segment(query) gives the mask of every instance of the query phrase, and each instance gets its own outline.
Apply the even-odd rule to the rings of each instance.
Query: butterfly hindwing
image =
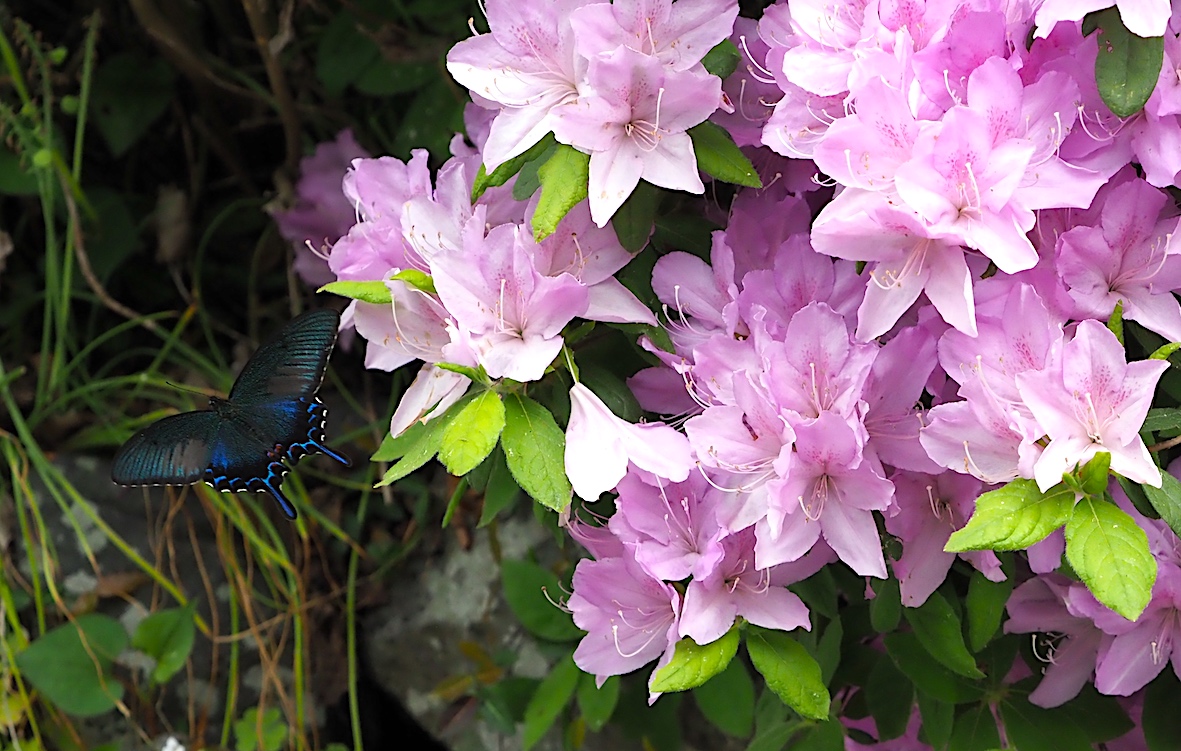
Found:
[[[324,453],[348,466],[350,460],[326,446],[324,431],[327,410],[316,396],[335,340],[340,317],[334,310],[317,310],[297,317],[249,359],[231,390],[229,399],[211,398],[211,410],[185,413],[162,419],[129,439],[116,455],[111,478],[124,485],[183,484],[202,480],[222,491],[268,491],[276,500],[287,517],[296,519],[296,508],[280,489],[290,464],[307,454]]]
[[[112,477],[115,482],[126,485],[161,485],[190,483],[201,479],[210,462],[220,419],[214,411],[195,411],[166,417],[138,432],[121,447],[115,458],[112,469]]]
[[[336,310],[324,309],[307,312],[293,320],[273,338],[260,347],[246,364],[230,392],[229,400],[239,406],[271,401],[277,398],[310,396],[318,390],[337,335],[340,317]]]

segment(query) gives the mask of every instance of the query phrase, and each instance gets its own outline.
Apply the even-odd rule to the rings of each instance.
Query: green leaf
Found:
[[[441,415],[430,420],[422,426],[422,430],[417,432],[417,440],[409,446],[402,444],[398,448],[403,451],[401,458],[387,470],[377,487],[389,485],[404,477],[425,464],[437,454],[442,443],[444,431],[457,414],[479,395],[468,394],[450,407]]]
[[[112,155],[116,158],[123,156],[152,126],[168,107],[174,96],[175,72],[160,56],[145,57],[137,53],[119,52],[107,58],[94,74],[90,103],[93,122],[105,140]]]
[[[902,616],[902,608],[900,596],[900,584],[897,578],[891,577],[884,580],[880,579],[871,579],[871,585],[875,593],[875,597],[870,603],[870,618],[872,627],[879,633],[887,633],[896,629]]]
[[[920,738],[937,750],[946,749],[953,729],[955,705],[941,700],[919,690],[916,694],[922,725],[920,731]]]
[[[1150,360],[1169,360],[1170,356],[1181,349],[1181,342],[1169,342],[1155,350],[1148,358]]]
[[[45,633],[16,655],[16,664],[23,675],[51,703],[67,714],[79,717],[88,717],[106,713],[123,697],[124,686],[109,673],[112,663],[128,644],[128,636],[122,625],[110,616],[92,613],[77,618]]]
[[[235,747],[236,751],[278,751],[284,744],[289,729],[279,708],[273,707],[266,710],[260,720],[257,707],[251,707],[244,712],[241,718],[234,723]]]
[[[38,195],[38,178],[30,168],[30,164],[21,165],[20,156],[5,144],[0,144],[0,194],[7,195]]]
[[[542,188],[541,196],[531,220],[535,240],[539,242],[553,233],[561,220],[571,208],[587,197],[589,170],[589,155],[578,151],[571,146],[563,144],[558,146],[548,160],[538,168],[538,175]]]
[[[565,437],[547,409],[531,399],[519,394],[510,394],[505,397],[506,420],[501,439],[509,469],[521,488],[542,505],[556,511],[564,510],[572,500],[572,490],[564,467]]]
[[[401,108],[399,124],[390,149],[392,155],[408,161],[414,148],[425,148],[440,163],[449,156],[449,144],[454,133],[464,130],[463,108],[466,97],[456,97],[454,90],[454,85],[446,76],[434,76],[428,84],[419,89],[408,104]]]
[[[372,462],[389,462],[400,458],[415,446],[427,429],[427,423],[415,422],[398,436],[386,433],[378,449],[371,457]]]
[[[1156,561],[1149,549],[1147,535],[1129,515],[1110,502],[1085,497],[1077,506],[1065,529],[1067,562],[1100,602],[1129,620],[1136,620],[1149,602],[1157,571]]]
[[[392,301],[392,295],[386,284],[382,281],[337,281],[326,284],[319,288],[316,292],[325,292],[375,305],[390,305]]]
[[[553,725],[575,693],[581,673],[573,661],[572,656],[568,655],[557,663],[538,687],[525,710],[523,734],[523,748],[527,751],[535,745]]]
[[[1144,701],[1141,722],[1144,735],[1148,748],[1152,751],[1181,751],[1181,713],[1176,710],[1181,704],[1181,690],[1175,678],[1166,670],[1148,685],[1144,693]]]
[[[437,294],[432,277],[425,273],[416,269],[406,269],[393,275],[388,279],[391,281],[400,281],[413,288],[429,294]]]
[[[750,736],[754,728],[755,698],[754,684],[742,660],[732,660],[724,670],[705,683],[693,689],[694,700],[706,719],[725,734],[743,739]]]
[[[865,686],[866,702],[874,719],[880,740],[887,740],[900,737],[905,733],[910,718],[915,693],[913,684],[898,669],[888,656],[882,655],[870,673]]]
[[[905,608],[904,614],[924,648],[939,662],[953,671],[968,678],[983,678],[983,674],[976,665],[975,661],[964,642],[960,620],[947,602],[939,592],[933,592],[922,605],[916,608]]]
[[[972,652],[978,652],[986,646],[996,633],[1000,626],[1005,606],[1013,587],[1012,578],[999,582],[992,582],[980,572],[974,570],[971,577],[965,605],[968,629],[968,641]]]
[[[1055,715],[1051,721],[1074,726],[1081,730],[1092,744],[1104,743],[1124,735],[1136,726],[1114,696],[1100,695],[1091,684],[1083,685],[1078,695],[1060,707],[1048,710]],[[1147,693],[1152,691],[1151,683],[1147,689],[1145,701],[1148,702]],[[1177,684],[1174,677],[1170,682],[1175,688]],[[1147,723],[1147,715],[1143,715],[1142,722]]]
[[[417,91],[433,81],[438,74],[437,67],[433,62],[409,62],[395,63],[378,56],[353,82],[355,88],[363,94],[374,97],[385,97]]]
[[[886,650],[897,666],[914,684],[919,691],[937,699],[955,704],[965,703],[979,699],[983,693],[981,687],[964,679],[941,664],[924,648],[914,633],[896,632],[884,635]]]
[[[491,462],[487,479],[484,489],[483,506],[477,528],[481,528],[492,522],[499,513],[512,506],[520,495],[521,489],[513,478],[507,466],[503,450],[498,446],[492,452],[486,462]]]
[[[597,732],[603,729],[610,719],[618,702],[620,691],[620,676],[609,676],[600,688],[596,686],[597,680],[593,675],[583,674],[580,679],[577,691],[577,700],[580,713],[590,731]]]
[[[641,179],[631,194],[620,207],[610,221],[622,246],[632,253],[640,251],[646,246],[653,231],[656,212],[660,202],[661,194],[657,187]]]
[[[1125,345],[1123,312],[1123,300],[1117,300],[1113,310],[1106,323],[1106,326],[1116,337],[1121,346]]]
[[[519,622],[530,632],[541,639],[558,642],[570,641],[579,638],[583,633],[573,622],[571,615],[554,604],[553,600],[560,596],[562,591],[558,578],[554,573],[532,562],[505,558],[501,563],[501,575],[504,597]]]
[[[1109,473],[1111,456],[1109,452],[1098,452],[1085,466],[1080,469],[1078,474],[1082,491],[1089,496],[1100,497],[1105,493],[1109,483]]]
[[[834,619],[838,617],[838,599],[839,595],[835,581],[832,574],[831,567],[825,566],[818,572],[807,579],[790,585],[789,589],[799,596],[810,609],[827,618]]]
[[[1011,550],[1024,549],[1043,539],[1064,524],[1071,516],[1075,502],[1075,495],[1060,484],[1043,493],[1039,492],[1036,484],[1033,480],[1019,479],[1012,481],[1003,487],[983,494],[976,501],[976,509],[966,526],[952,534],[943,549],[948,552],[962,552],[970,550]]]
[[[1181,534],[1181,482],[1168,472],[1161,472],[1162,488],[1156,488],[1146,484],[1139,485],[1151,506],[1176,534]]]
[[[1143,38],[1129,32],[1123,24],[1117,8],[1111,7],[1094,15],[1100,31],[1097,36],[1098,52],[1095,64],[1095,79],[1102,99],[1112,112],[1122,118],[1130,117],[1142,108],[1155,88],[1163,62],[1163,37]]]
[[[1165,431],[1181,430],[1181,409],[1171,408],[1153,408],[1148,411],[1142,430],[1154,432]]]
[[[841,644],[843,637],[843,627],[841,619],[837,617],[832,619],[825,628],[815,650],[815,658],[821,669],[821,680],[827,685],[836,671],[841,659]]]
[[[481,164],[473,185],[471,200],[473,204],[481,197],[488,188],[501,186],[508,182],[513,176],[519,173],[524,165],[540,158],[552,149],[556,149],[557,145],[551,132],[523,153],[501,164],[490,174],[486,173],[485,166]]]
[[[735,44],[727,38],[714,46],[701,60],[703,66],[711,75],[715,75],[724,80],[730,76],[736,69],[741,59],[741,54]]]
[[[790,751],[844,751],[846,747],[843,725],[836,720],[817,723],[808,728],[795,739],[790,746]]]
[[[768,687],[776,693],[782,701],[802,716],[815,720],[825,720],[829,715],[831,699],[827,688],[822,680],[820,666],[804,647],[785,633],[758,628],[750,628],[746,635],[747,650],[756,669],[763,675]]]
[[[653,675],[650,687],[651,691],[656,692],[684,691],[701,685],[725,669],[736,653],[739,642],[738,626],[734,626],[721,637],[705,645],[699,645],[692,639],[686,636],[677,642],[672,660]]]
[[[750,161],[742,152],[725,129],[709,121],[705,121],[687,131],[692,140],[697,160],[698,168],[718,180],[747,187],[762,188],[762,182]]]
[[[315,59],[317,77],[330,95],[337,96],[379,60],[382,54],[373,40],[359,31],[357,19],[351,13],[341,12],[334,17],[319,35]]]
[[[156,664],[151,677],[154,684],[163,684],[183,668],[191,652],[195,638],[194,601],[190,601],[185,607],[168,609],[153,613],[140,622],[132,638],[132,646],[155,659]]]
[[[1094,747],[1091,741],[1079,727],[1070,721],[1069,715],[1061,708],[1047,710],[1035,706],[1017,695],[1009,694],[1000,704],[1001,716],[1011,745],[1018,749],[1052,749],[1056,751],[1091,751]]]
[[[643,416],[643,411],[625,381],[614,373],[600,366],[592,364],[580,369],[580,381],[599,397],[613,414],[629,422],[639,422]]]
[[[987,705],[977,705],[956,716],[949,747],[957,751],[988,751],[1001,747],[996,721]]]
[[[461,410],[444,430],[438,455],[441,462],[452,475],[462,476],[479,466],[495,447],[506,422],[504,405],[501,396],[494,391],[486,390],[481,393]]]

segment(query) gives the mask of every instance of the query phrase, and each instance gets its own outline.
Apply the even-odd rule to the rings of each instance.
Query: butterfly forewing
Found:
[[[113,462],[112,477],[115,482],[127,485],[161,485],[190,483],[201,479],[210,462],[220,419],[212,410],[178,414],[162,419],[136,434],[121,447]]]
[[[311,396],[318,389],[336,338],[340,317],[336,311],[324,309],[307,312],[292,321],[273,338],[259,348],[246,364],[229,394],[229,401],[243,407],[289,397]]]

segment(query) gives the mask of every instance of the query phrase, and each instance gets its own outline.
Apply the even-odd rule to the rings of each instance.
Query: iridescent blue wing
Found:
[[[121,447],[114,460],[111,479],[122,485],[166,485],[185,484],[200,480],[209,465],[221,418],[213,411],[198,411],[174,415],[160,420],[137,433]]]
[[[246,364],[229,394],[229,400],[239,407],[243,407],[279,399],[311,396],[318,390],[331,352],[335,343],[340,317],[336,310],[325,309],[307,312],[290,322],[273,338],[259,348]]]
[[[324,428],[328,409],[314,397],[302,397],[297,399],[276,400],[244,406],[233,403],[223,403],[220,408],[223,418],[218,428],[208,466],[202,479],[219,490],[268,492],[273,496],[286,516],[294,520],[297,515],[295,507],[281,490],[283,479],[290,469],[286,462],[294,462],[304,455],[321,452],[346,465],[350,464],[349,459],[325,446]]]

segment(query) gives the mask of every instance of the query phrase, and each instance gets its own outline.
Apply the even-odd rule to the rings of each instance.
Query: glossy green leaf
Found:
[[[707,644],[699,645],[687,636],[677,642],[672,660],[654,674],[650,687],[653,692],[663,692],[684,691],[701,685],[725,669],[736,654],[739,642],[738,627],[734,626],[721,637]]]
[[[953,751],[989,751],[1002,747],[996,721],[987,705],[978,705],[970,708],[956,716],[949,746]],[[1037,751],[1031,747],[1030,751]]]
[[[603,729],[610,719],[617,705],[620,692],[620,676],[611,676],[606,679],[601,687],[596,686],[597,680],[595,676],[588,674],[583,674],[580,679],[577,691],[577,700],[580,713],[590,731],[597,732]]]
[[[871,623],[875,631],[882,633],[890,632],[896,629],[902,617],[902,609],[899,580],[892,576],[884,580],[875,578],[870,580],[876,596],[870,603],[870,613]]]
[[[1084,732],[1071,721],[1061,708],[1047,710],[1030,704],[1025,698],[1010,694],[1000,705],[1000,713],[1011,745],[1019,749],[1051,749],[1055,751],[1092,751],[1094,745]]]
[[[733,737],[746,738],[752,733],[754,725],[755,699],[754,684],[746,667],[742,660],[733,659],[725,669],[703,684],[693,689],[693,696],[698,707],[707,720],[724,733]]]
[[[1181,534],[1181,482],[1168,472],[1161,472],[1162,486],[1157,488],[1145,484],[1139,486],[1151,506],[1176,534]]]
[[[483,462],[497,444],[506,422],[506,410],[500,395],[494,391],[486,390],[479,394],[458,413],[443,432],[438,456],[441,462],[451,474],[458,476],[465,475]]]
[[[425,423],[421,430],[416,430],[416,440],[410,445],[399,444],[398,448],[402,453],[401,458],[387,470],[377,487],[386,486],[404,477],[425,464],[437,454],[442,443],[444,433],[453,418],[468,404],[478,396],[477,394],[468,394],[449,408],[441,415]]]
[[[879,739],[886,740],[897,738],[904,734],[911,716],[915,693],[913,685],[888,656],[882,655],[871,672],[865,686],[866,702],[874,719]]]
[[[502,449],[498,445],[489,456],[485,463],[491,463],[485,485],[481,517],[476,527],[481,528],[489,524],[504,510],[510,508],[520,496],[521,490],[508,468]]]
[[[727,39],[714,46],[701,60],[703,67],[711,74],[725,80],[736,70],[742,58],[742,54],[731,40]]]
[[[1077,506],[1066,528],[1066,558],[1075,572],[1099,601],[1126,618],[1135,621],[1149,602],[1157,571],[1156,561],[1149,550],[1147,535],[1129,515],[1109,501],[1084,498]]]
[[[944,548],[947,552],[962,552],[970,550],[1011,550],[1024,549],[1043,539],[1064,524],[1071,516],[1075,502],[1075,495],[1060,484],[1041,494],[1033,480],[1017,479],[996,490],[982,494],[976,501],[976,509],[966,526],[952,534]]]
[[[541,185],[541,196],[531,220],[535,239],[539,242],[553,233],[561,220],[574,206],[587,197],[590,157],[568,145],[562,144],[557,147],[547,161],[538,168],[538,175]]]
[[[754,666],[763,676],[768,686],[790,707],[805,718],[821,720],[828,718],[831,699],[827,688],[822,680],[820,666],[804,647],[785,633],[758,628],[750,628],[746,635],[746,646]]]
[[[112,663],[128,644],[128,635],[121,624],[109,616],[94,613],[81,616],[43,634],[16,656],[16,664],[24,677],[54,705],[67,714],[79,717],[95,716],[112,710],[123,695],[124,687],[110,672]]]
[[[1149,410],[1142,430],[1154,432],[1181,430],[1181,409],[1171,408],[1153,408]]]
[[[692,140],[699,169],[718,180],[747,187],[762,188],[762,182],[750,161],[742,152],[725,129],[707,120],[687,131]]]
[[[954,722],[955,705],[921,691],[916,691],[915,695],[919,708],[921,721],[920,738],[930,745],[936,751],[941,751],[946,748],[950,740]]]
[[[1088,495],[1095,496],[1102,496],[1109,484],[1109,474],[1111,456],[1109,452],[1099,452],[1083,467],[1079,471],[1078,475],[1082,491]]]
[[[924,648],[914,633],[896,632],[885,635],[884,639],[887,652],[897,666],[914,684],[919,691],[942,701],[957,704],[978,700],[983,694],[982,687],[958,675],[940,663]]]
[[[1000,582],[991,582],[980,571],[973,571],[965,604],[968,632],[968,642],[972,652],[978,652],[985,647],[997,632],[1000,626],[1006,603],[1012,591],[1013,585],[1011,578]]]
[[[554,666],[538,687],[525,710],[523,734],[523,748],[527,751],[535,745],[554,724],[565,707],[573,697],[577,688],[581,674],[571,656],[566,656]]]
[[[1131,33],[1123,24],[1118,9],[1111,7],[1094,15],[1100,31],[1097,35],[1098,53],[1095,64],[1095,78],[1101,98],[1112,112],[1122,118],[1130,117],[1142,109],[1156,85],[1163,62],[1163,37],[1143,38]]]
[[[552,134],[547,134],[544,138],[521,154],[501,164],[490,174],[486,172],[483,164],[481,164],[473,185],[471,199],[473,203],[479,199],[488,188],[504,185],[528,163],[541,158],[549,151],[557,147]]]
[[[565,436],[548,410],[537,402],[520,394],[510,394],[505,397],[506,422],[501,441],[508,467],[521,488],[538,502],[554,511],[561,511],[569,505],[572,497],[572,489],[565,473]]]
[[[375,305],[390,305],[392,301],[392,295],[386,284],[382,281],[337,281],[321,286],[316,292],[325,292]]]
[[[646,246],[653,231],[656,213],[661,197],[660,189],[642,179],[631,194],[619,208],[611,219],[612,226],[621,245],[630,252],[638,252]]]
[[[539,638],[551,641],[562,642],[579,638],[583,632],[573,623],[571,615],[553,604],[563,592],[558,579],[553,572],[530,561],[511,559],[504,559],[501,563],[501,574],[504,597],[516,618],[526,629]]]
[[[920,607],[904,609],[904,614],[922,645],[936,660],[953,671],[968,678],[982,678],[983,674],[977,666],[964,641],[960,620],[949,604],[939,592],[933,592]]]
[[[156,663],[151,676],[154,683],[163,684],[183,668],[192,650],[195,638],[194,601],[190,601],[185,607],[162,610],[147,616],[137,627],[132,639],[132,646],[155,659]]]

